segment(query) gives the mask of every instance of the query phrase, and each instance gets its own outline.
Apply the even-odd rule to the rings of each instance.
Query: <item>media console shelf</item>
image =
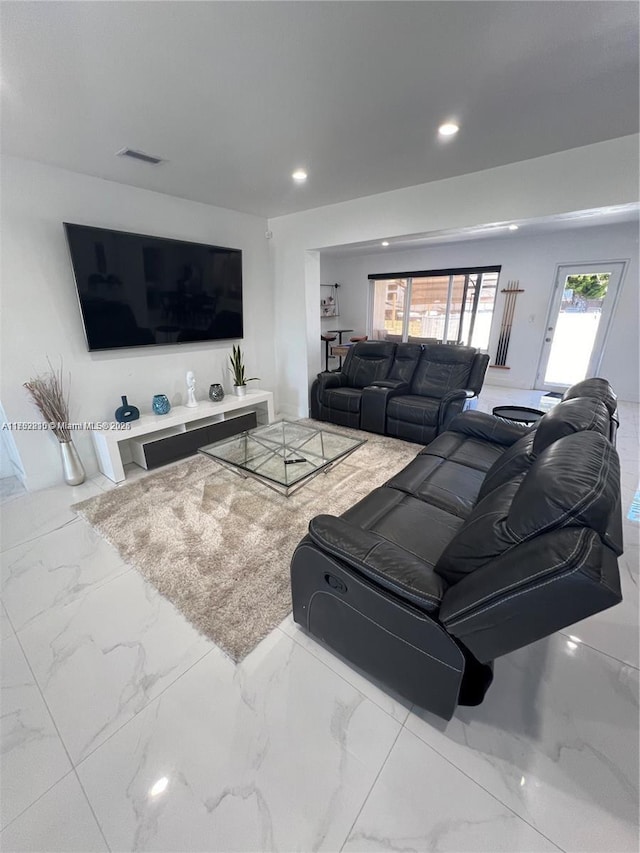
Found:
[[[124,464],[135,462],[143,467],[152,467],[189,455],[199,447],[257,425],[267,424],[274,421],[273,392],[248,389],[245,397],[229,395],[220,402],[200,401],[197,407],[176,406],[166,415],[145,414],[130,424],[130,429],[114,430],[94,430],[92,434],[100,471],[113,482],[120,483],[126,479]],[[255,420],[251,417],[255,412]]]

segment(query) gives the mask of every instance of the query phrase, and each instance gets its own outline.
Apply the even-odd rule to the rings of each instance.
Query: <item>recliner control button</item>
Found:
[[[341,593],[346,593],[347,589],[346,585],[342,581],[336,577],[328,573],[325,573],[324,578],[328,585],[334,590]]]

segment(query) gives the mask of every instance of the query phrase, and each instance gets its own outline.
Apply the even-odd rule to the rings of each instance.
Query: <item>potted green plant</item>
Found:
[[[242,351],[239,345],[237,346],[234,345],[232,355],[229,356],[231,366],[229,369],[233,378],[233,387],[234,393],[238,396],[244,396],[246,393],[246,386],[249,381],[259,380],[259,377],[246,377]]]

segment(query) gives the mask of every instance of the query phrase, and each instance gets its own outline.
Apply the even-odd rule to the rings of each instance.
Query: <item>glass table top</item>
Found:
[[[314,476],[348,455],[366,442],[330,431],[285,420],[281,420],[268,425],[260,426],[201,448],[198,451],[223,464],[260,480],[282,492],[288,494],[303,485]]]

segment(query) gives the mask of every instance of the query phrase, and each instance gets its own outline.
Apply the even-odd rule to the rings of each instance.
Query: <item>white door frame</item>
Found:
[[[573,274],[583,274],[589,272],[612,272],[607,294],[603,303],[600,321],[587,371],[587,377],[597,375],[599,370],[612,321],[629,263],[629,259],[614,259],[616,260],[596,261],[564,262],[556,265],[553,288],[548,311],[535,380],[535,388],[550,391],[561,391],[570,386],[547,383],[544,380],[564,288],[560,286],[567,276]]]

